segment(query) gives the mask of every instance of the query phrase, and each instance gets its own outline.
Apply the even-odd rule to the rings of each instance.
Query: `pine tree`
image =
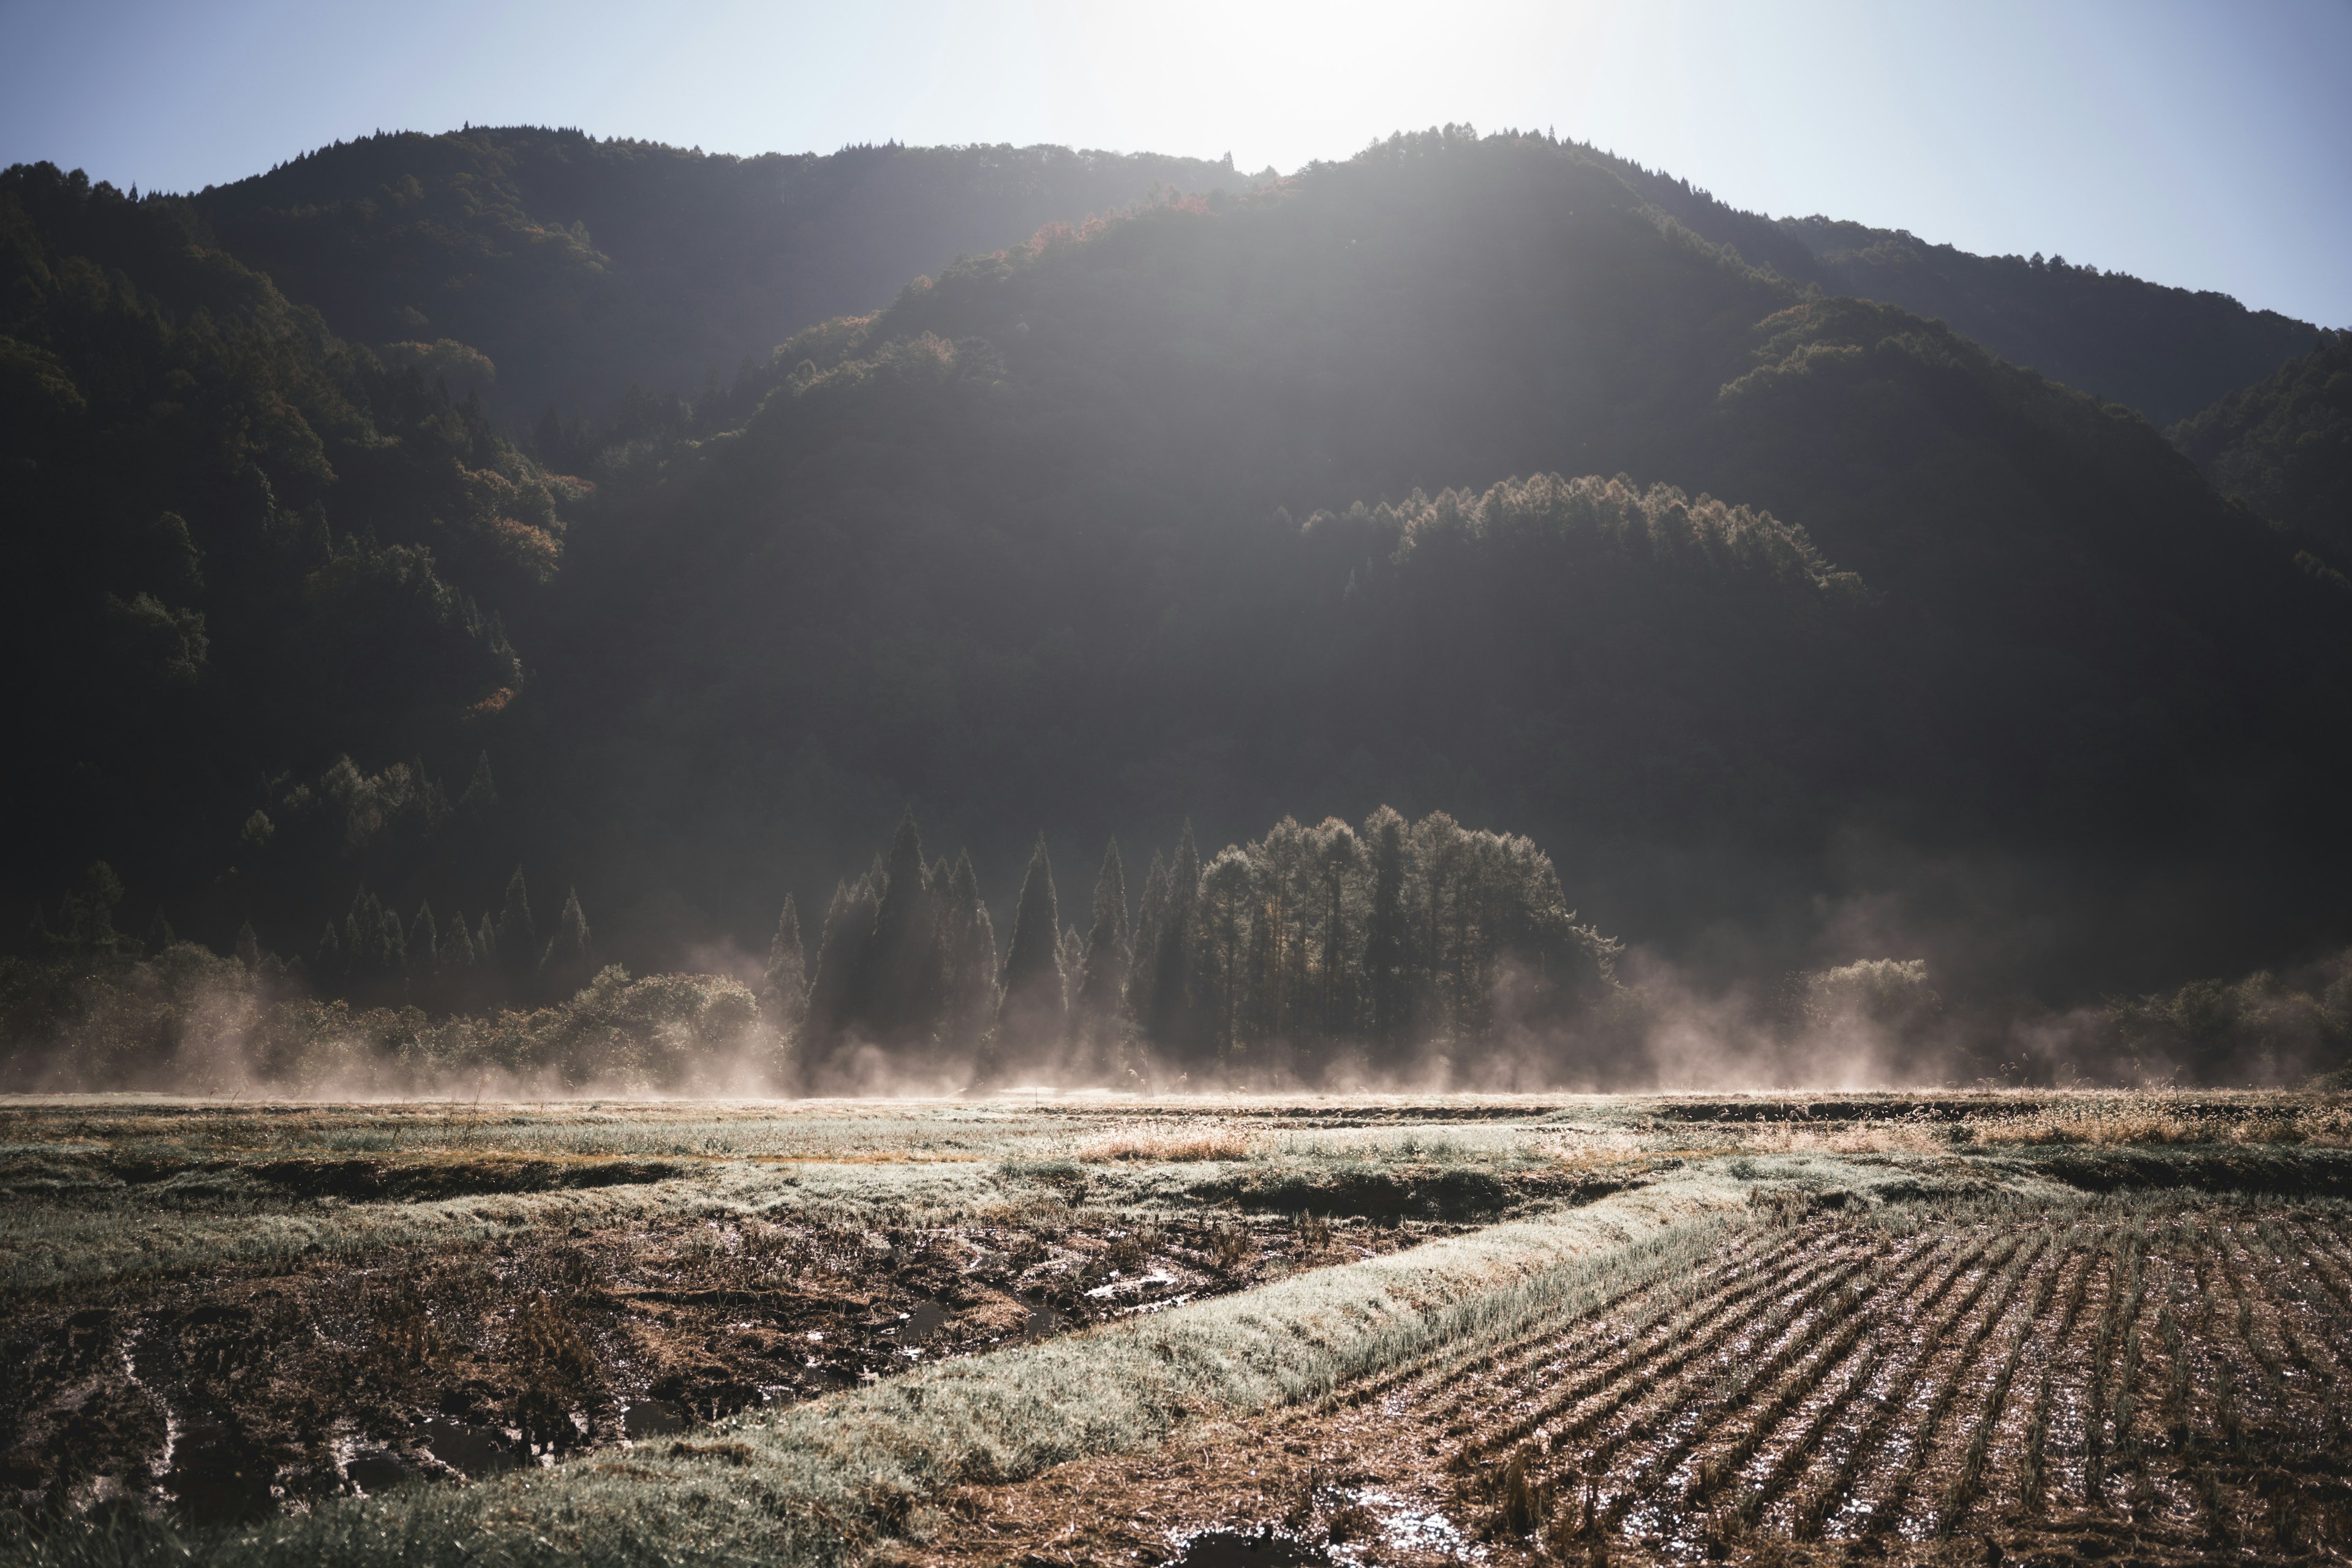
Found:
[[[940,1033],[941,1042],[949,1050],[976,1058],[995,1020],[998,1008],[998,952],[991,916],[979,894],[976,877],[968,854],[961,855],[947,878],[941,915],[945,1001]]]
[[[851,1010],[868,1038],[887,1045],[904,1045],[929,1039],[938,1027],[942,1001],[943,968],[937,906],[912,806],[901,817],[883,872],[872,937],[855,981]]]
[[[856,884],[838,884],[827,911],[810,984],[809,1021],[812,1042],[830,1045],[854,1033],[856,1020],[851,1007],[857,996],[855,989],[873,932],[879,900],[874,886],[877,873],[870,871]]]
[[[1147,1039],[1156,1040],[1153,1026],[1162,931],[1166,921],[1169,899],[1169,876],[1160,855],[1155,851],[1148,868],[1139,900],[1135,924],[1132,932],[1125,1008],[1126,1016]]]
[[[321,936],[316,947],[311,965],[312,973],[324,984],[341,973],[341,947],[338,938],[335,923],[330,920],[325,922]]]
[[[1255,881],[1255,870],[1247,853],[1231,846],[1220,853],[1201,876],[1199,961],[1204,989],[1211,1003],[1209,1036],[1220,1070],[1230,1070],[1234,1054],[1238,1009],[1243,994],[1247,917]]]
[[[446,974],[462,973],[472,968],[477,961],[475,945],[467,921],[459,910],[451,917],[451,938],[441,946],[438,955],[440,970]]]
[[[505,973],[512,981],[528,982],[540,964],[541,949],[528,899],[523,869],[518,865],[508,884],[497,928],[497,949]]]
[[[145,941],[148,951],[153,953],[160,953],[175,943],[177,937],[163,910],[159,904],[152,918]]]
[[[1040,833],[1025,872],[1005,957],[998,1019],[997,1060],[1001,1070],[1013,1070],[1037,1063],[1044,1055],[1042,1047],[1060,1037],[1064,1026],[1064,997],[1058,961],[1059,923],[1046,842]]]
[[[1111,1038],[1131,959],[1131,941],[1123,865],[1116,838],[1108,843],[1094,892],[1091,910],[1076,988],[1076,1004],[1073,1009],[1074,1033],[1098,1048]]]
[[[234,955],[249,973],[257,973],[261,967],[262,956],[256,931],[248,919],[241,924],[236,935],[234,946]]]
[[[475,823],[485,820],[494,812],[499,803],[499,796],[488,754],[480,753],[468,783],[457,802],[457,812]]]
[[[797,1041],[805,1021],[807,1006],[807,970],[805,952],[794,900],[787,895],[766,962],[759,1000],[761,1013],[785,1041]]]
[[[1168,868],[1166,895],[1158,936],[1158,948],[1150,1009],[1145,1020],[1148,1034],[1165,1051],[1180,1061],[1192,1062],[1202,1043],[1195,987],[1198,955],[1197,913],[1202,864],[1189,819],[1183,825],[1177,851]]]
[[[1389,1070],[1400,1066],[1410,1024],[1412,973],[1409,952],[1410,918],[1406,906],[1405,825],[1397,812],[1384,806],[1367,821],[1365,837],[1370,841],[1372,889],[1367,919],[1363,964],[1370,1008],[1369,1026],[1376,1064]]]
[[[408,935],[408,967],[416,990],[421,994],[430,986],[439,968],[439,940],[438,926],[431,910],[428,900],[423,902],[410,925]]]
[[[559,916],[557,928],[541,964],[546,989],[556,997],[569,996],[588,983],[591,972],[591,932],[574,889],[567,889],[567,898]]]

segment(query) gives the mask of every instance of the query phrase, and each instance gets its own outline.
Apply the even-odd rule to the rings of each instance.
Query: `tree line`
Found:
[[[1335,817],[1309,826],[1286,816],[1262,837],[1202,857],[1188,824],[1172,850],[1152,854],[1136,889],[1116,838],[1107,845],[1083,917],[1066,921],[1043,836],[1029,859],[1003,951],[967,857],[928,860],[912,811],[866,874],[836,887],[824,915],[813,963],[805,961],[797,909],[786,901],[761,991],[762,1007],[796,1034],[803,1073],[814,1084],[840,1075],[864,1053],[925,1065],[969,1058],[975,1084],[1323,1081],[1408,1074],[1439,1056],[1456,1072],[1537,1034],[1553,1036],[1614,996],[1617,942],[1575,920],[1549,858],[1525,837],[1466,828],[1442,812],[1412,823],[1383,806],[1359,828]]]

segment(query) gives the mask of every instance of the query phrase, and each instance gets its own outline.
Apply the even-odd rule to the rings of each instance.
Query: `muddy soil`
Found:
[[[83,1509],[111,1499],[163,1506],[190,1523],[241,1521],[340,1493],[379,1491],[416,1477],[460,1479],[593,1447],[662,1439],[748,1406],[819,1396],[941,1357],[968,1353],[1265,1283],[1291,1271],[1391,1251],[1458,1226],[1227,1215],[1121,1226],[1027,1222],[933,1229],[684,1221],[530,1237],[491,1247],[394,1256],[357,1269],[341,1262],[111,1285],[104,1302],[30,1298],[6,1303],[0,1376],[0,1497],[26,1510]]]

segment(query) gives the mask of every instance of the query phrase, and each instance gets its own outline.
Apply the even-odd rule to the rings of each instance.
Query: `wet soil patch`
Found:
[[[247,1167],[255,1176],[304,1197],[330,1195],[356,1199],[427,1200],[482,1194],[583,1189],[664,1181],[685,1174],[687,1167],[665,1162],[622,1159],[557,1160],[503,1157],[403,1161],[369,1158],[302,1157],[259,1162]]]
[[[1248,1210],[1392,1220],[1407,1216],[1433,1220],[1488,1219],[1523,1204],[1542,1201],[1591,1202],[1635,1184],[1622,1179],[1545,1170],[1496,1173],[1434,1165],[1323,1171],[1251,1171],[1194,1184],[1188,1194],[1207,1202],[1232,1204]]]
[[[1051,1204],[994,1224],[942,1227],[670,1216],[606,1228],[524,1233],[507,1242],[379,1256],[361,1268],[324,1258],[215,1274],[123,1279],[103,1310],[46,1295],[13,1300],[0,1320],[0,1507],[80,1510],[112,1496],[160,1508],[190,1523],[226,1524],[337,1495],[480,1476],[600,1447],[691,1440],[698,1425],[749,1407],[822,1396],[939,1359],[1023,1342],[1413,1244],[1449,1227],[1251,1221],[1228,1214],[1110,1226]]]
[[[2020,1166],[2083,1190],[2105,1193],[2130,1188],[2219,1193],[2237,1192],[2293,1196],[2352,1196],[2352,1151],[2290,1148],[2201,1150],[2189,1148],[2039,1152]]]

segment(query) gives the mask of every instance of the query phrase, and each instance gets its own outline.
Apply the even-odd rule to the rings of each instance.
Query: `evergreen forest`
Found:
[[[9,662],[0,1010],[9,1087],[418,1086],[469,1072],[515,1083],[813,1090],[1258,1082],[1638,1085],[1704,998],[1768,1056],[1828,1037],[1900,1044],[1916,1075],[2296,1080],[2352,1051],[2352,493],[2346,334],[2056,258],[1988,258],[1839,220],[1741,214],[1674,177],[1549,135],[1440,127],[1277,178],[1190,160],[1039,148],[877,148],[747,160],[535,128],[375,135],[192,195],[144,195],[41,163],[0,172],[0,646]]]

